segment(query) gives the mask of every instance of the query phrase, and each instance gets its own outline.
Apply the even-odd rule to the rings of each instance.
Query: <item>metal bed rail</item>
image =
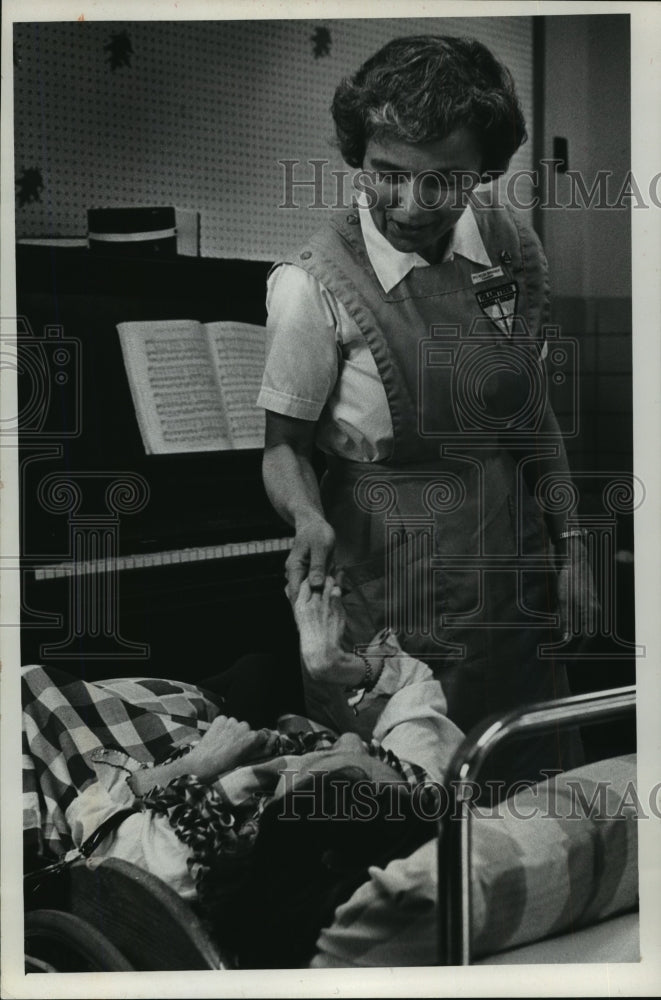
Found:
[[[572,725],[597,723],[635,711],[635,685],[524,706],[503,716],[491,715],[470,731],[450,762],[445,781],[448,797],[448,807],[439,818],[438,831],[438,946],[441,965],[469,965],[471,960],[471,920],[472,916],[471,879],[471,803],[475,798],[475,785],[485,762],[492,752],[513,735],[540,733]]]

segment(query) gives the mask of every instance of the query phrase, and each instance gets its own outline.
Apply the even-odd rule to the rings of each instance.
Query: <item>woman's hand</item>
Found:
[[[327,573],[331,571],[335,541],[333,529],[325,518],[316,474],[312,462],[316,433],[316,422],[291,417],[266,410],[265,447],[263,461],[263,478],[266,491],[277,512],[296,529],[292,549],[286,563],[287,593],[292,604],[296,601],[302,581],[308,577],[313,589],[322,587]]]
[[[287,584],[287,593],[292,603],[296,602],[302,582],[306,579],[313,590],[322,588],[327,574],[331,567],[335,542],[335,533],[330,525],[322,516],[310,516],[309,518],[296,524],[296,532],[292,548],[285,565]]]
[[[598,627],[600,607],[587,551],[581,539],[572,537],[569,541],[567,554],[562,556],[558,574],[558,598],[561,629],[565,640],[578,636],[595,635]]]

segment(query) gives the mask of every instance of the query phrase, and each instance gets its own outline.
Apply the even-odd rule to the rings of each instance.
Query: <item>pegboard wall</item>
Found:
[[[329,108],[336,84],[385,43],[398,35],[424,33],[471,35],[488,45],[513,72],[532,140],[532,17],[240,21],[27,23],[15,24],[15,157],[17,188],[16,237],[86,235],[88,207],[176,205],[201,212],[201,253],[206,256],[271,260],[303,239],[322,221],[323,209],[310,207],[315,195],[310,187],[296,189],[299,208],[284,208],[284,170],[279,160],[299,160],[295,179],[313,179],[309,159],[328,159],[323,174],[327,204],[335,201],[336,182],[330,172],[344,166],[332,144],[333,130]],[[532,166],[532,141],[527,142],[512,162],[512,169]]]

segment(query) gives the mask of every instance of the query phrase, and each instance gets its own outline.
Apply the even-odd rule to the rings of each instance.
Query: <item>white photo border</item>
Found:
[[[515,966],[373,970],[269,970],[265,972],[99,973],[24,976],[23,959],[20,811],[15,808],[20,789],[19,628],[9,624],[1,630],[2,757],[2,996],[7,997],[158,997],[495,996],[654,996],[661,982],[661,838],[658,820],[640,823],[641,962],[634,964]],[[571,17],[579,14],[628,13],[631,17],[632,85],[632,168],[635,176],[651,178],[661,169],[661,60],[657,46],[661,31],[661,3],[546,2],[500,2],[496,8],[490,3],[442,0],[398,2],[319,0],[256,3],[251,0],[87,0],[4,0],[2,29],[2,171],[0,201],[2,235],[0,314],[6,336],[8,318],[15,317],[12,26],[14,21],[97,20],[182,20],[357,17],[524,16],[541,14]],[[661,212],[653,205],[647,212],[632,211],[633,262],[634,468],[645,484],[647,500],[635,518],[637,637],[648,649],[637,670],[640,797],[661,779],[661,669],[659,512],[661,508],[659,433],[661,426]],[[1,554],[7,560],[18,551],[17,454],[12,448],[1,449],[0,533]],[[2,622],[19,623],[18,573],[4,571],[1,580]],[[1,417],[6,419],[17,410],[13,373],[2,371]]]

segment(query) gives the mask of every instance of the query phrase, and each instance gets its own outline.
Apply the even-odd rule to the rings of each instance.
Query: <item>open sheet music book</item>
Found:
[[[129,383],[146,454],[160,454],[201,451],[262,448],[264,443],[264,412],[255,405],[261,381],[265,349],[265,327],[226,320],[204,324],[194,320],[125,321],[117,326]]]

